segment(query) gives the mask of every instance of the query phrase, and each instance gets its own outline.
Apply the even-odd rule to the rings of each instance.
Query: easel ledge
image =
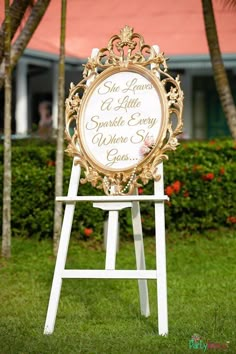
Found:
[[[78,202],[85,202],[89,201],[94,202],[101,202],[105,203],[114,202],[125,202],[150,201],[157,202],[168,201],[169,199],[170,198],[166,195],[134,195],[116,196],[112,195],[114,196],[78,196],[74,197],[70,196],[64,196],[56,197],[56,201],[60,202],[64,202],[67,204]]]

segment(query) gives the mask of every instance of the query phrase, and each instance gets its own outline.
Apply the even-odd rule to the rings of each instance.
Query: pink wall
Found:
[[[119,30],[127,24],[133,27],[135,31],[142,34],[148,44],[158,44],[167,56],[172,55],[184,55],[207,54],[208,50],[204,30],[201,4],[201,0],[151,0],[147,1],[141,0],[69,0],[67,7],[67,24],[66,45],[67,55],[83,58],[89,56],[93,47],[100,48],[106,46],[108,39],[114,34],[119,33]],[[60,0],[51,0],[51,3],[45,16],[29,44],[28,48],[54,53],[58,53],[59,43],[60,13]],[[236,9],[228,8],[224,8],[223,1],[217,0],[213,0],[216,17],[221,48],[223,53],[236,53]],[[0,20],[2,20],[4,13],[4,0],[0,0]]]

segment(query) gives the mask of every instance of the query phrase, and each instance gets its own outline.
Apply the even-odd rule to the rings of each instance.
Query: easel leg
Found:
[[[115,269],[116,255],[117,242],[118,230],[118,210],[112,210],[110,211],[109,212],[108,222],[107,237],[106,258],[105,270],[113,270]]]
[[[47,314],[44,331],[44,334],[49,334],[53,333],[59,301],[62,283],[62,273],[65,267],[68,249],[71,230],[72,223],[73,219],[75,205],[66,205],[64,216],[63,224],[61,234],[58,251],[56,263],[53,280],[50,297]]]
[[[164,206],[164,202],[160,203],[155,203],[155,215],[156,237],[156,255],[157,277],[157,296],[158,318],[158,323],[159,335],[168,335],[168,320],[167,297],[167,290],[166,267],[166,257],[165,234],[165,221]]]
[[[55,268],[53,280],[49,302],[44,330],[44,334],[49,334],[53,333],[56,317],[60,295],[62,283],[62,272],[64,271],[66,262],[71,231],[74,213],[75,208],[75,204],[67,204],[65,209],[62,227],[59,245]],[[75,165],[76,157],[73,162],[68,193],[68,196],[73,196],[77,195],[81,170],[80,167]]]
[[[136,260],[136,266],[138,270],[145,270],[146,268],[145,262],[144,247],[142,229],[141,216],[140,211],[140,207],[138,202],[133,202],[133,205],[131,209],[132,217],[133,228],[134,240]],[[145,280],[138,280],[140,300],[141,314],[147,317],[150,315],[149,298],[148,291],[147,280],[143,279]]]

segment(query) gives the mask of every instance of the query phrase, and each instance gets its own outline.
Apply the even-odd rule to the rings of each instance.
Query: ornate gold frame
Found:
[[[66,151],[72,156],[77,156],[76,163],[80,164],[84,169],[85,177],[81,179],[81,183],[90,182],[93,186],[104,190],[107,195],[118,195],[131,194],[135,188],[141,186],[140,182],[146,184],[149,180],[153,178],[157,180],[161,177],[158,174],[157,165],[163,160],[168,158],[166,152],[170,150],[175,150],[178,144],[177,136],[182,132],[183,123],[182,119],[183,103],[183,93],[180,86],[179,75],[175,79],[168,73],[167,60],[163,53],[156,53],[154,48],[144,42],[143,38],[139,33],[134,33],[132,27],[126,26],[121,30],[119,35],[115,35],[111,37],[106,48],[102,48],[94,58],[88,58],[88,62],[84,66],[83,80],[75,86],[72,82],[68,98],[66,100],[66,137],[69,143]],[[126,169],[121,171],[116,169],[105,169],[86,151],[80,129],[80,119],[89,98],[93,93],[98,84],[106,77],[115,73],[124,71],[132,71],[140,74],[148,78],[152,83],[159,95],[163,111],[162,126],[157,141],[149,154],[134,167]],[[97,74],[99,69],[102,74]],[[71,127],[75,128],[71,133]],[[92,81],[90,85],[87,84]]]

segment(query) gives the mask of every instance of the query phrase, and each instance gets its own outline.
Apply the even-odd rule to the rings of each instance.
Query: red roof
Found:
[[[203,18],[201,4],[201,0],[167,0],[163,1],[157,0],[151,0],[147,1],[139,0],[68,0],[67,5],[66,50],[67,56],[73,56],[83,58],[90,56],[91,50],[94,47],[102,48],[107,45],[109,38],[114,34],[119,33],[120,29],[127,25],[132,26],[135,31],[143,35],[146,43],[152,45],[157,43],[167,56],[172,55],[184,55],[207,54],[208,51],[203,22]],[[52,0],[44,17],[29,44],[28,48],[45,52],[54,53],[58,54],[59,50],[60,22],[60,16],[61,2],[58,0]],[[236,53],[236,43],[235,39],[236,31],[236,10],[225,6],[223,1],[213,0],[218,30],[221,49],[223,53]],[[0,18],[1,22],[4,12],[4,0],[0,0]]]

